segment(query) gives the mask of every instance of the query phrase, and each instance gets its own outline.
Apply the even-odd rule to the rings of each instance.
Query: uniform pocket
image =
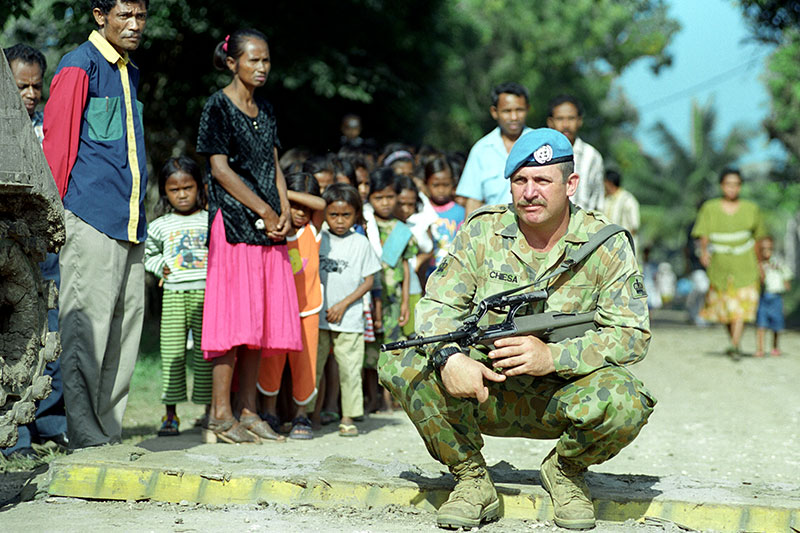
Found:
[[[121,107],[120,97],[106,97],[102,98],[90,98],[85,116],[88,127],[88,134],[90,138],[95,141],[113,141],[122,138],[123,132]]]

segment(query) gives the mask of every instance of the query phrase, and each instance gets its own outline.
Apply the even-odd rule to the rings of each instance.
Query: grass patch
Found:
[[[143,352],[139,356],[131,382],[127,408],[123,420],[123,443],[135,445],[144,440],[155,437],[161,424],[161,419],[165,412],[165,406],[160,402],[161,392],[161,377],[160,358],[158,353]],[[203,415],[205,407],[188,402],[177,405],[177,412],[181,420],[181,430],[191,428],[194,420]],[[187,371],[187,379],[190,394],[193,378],[193,373],[190,367]]]

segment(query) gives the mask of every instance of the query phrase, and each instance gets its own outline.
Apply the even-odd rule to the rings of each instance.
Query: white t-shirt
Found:
[[[377,273],[381,270],[381,265],[367,238],[352,230],[340,237],[323,228],[319,252],[320,258],[319,270],[321,283],[323,287],[323,306],[320,313],[319,328],[336,332],[363,333],[364,327],[362,298],[359,298],[347,308],[340,322],[336,324],[327,323],[326,316],[327,307],[335,305],[354,292],[367,276]]]

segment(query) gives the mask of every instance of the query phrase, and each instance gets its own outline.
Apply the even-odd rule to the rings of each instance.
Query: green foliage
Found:
[[[338,120],[347,111],[363,114],[367,134],[381,140],[427,141],[441,148],[465,150],[493,125],[488,114],[490,88],[498,82],[515,79],[527,85],[532,93],[531,125],[544,123],[546,100],[561,92],[573,92],[586,103],[585,136],[605,150],[616,127],[635,121],[635,112],[623,102],[609,102],[612,81],[632,62],[648,56],[655,70],[670,63],[665,47],[679,26],[667,16],[664,0],[577,0],[568,4],[557,0],[542,0],[534,5],[522,0],[350,0],[308,4],[278,0],[259,10],[249,4],[189,0],[153,0],[144,42],[132,57],[142,72],[140,96],[144,102],[150,161],[155,164],[175,152],[192,150],[200,108],[210,93],[227,83],[228,75],[211,69],[213,47],[227,34],[244,25],[261,29],[270,39],[273,68],[265,93],[276,105],[281,139],[285,147],[305,145],[317,150],[338,146]],[[14,40],[25,40],[48,51],[55,59],[84,40],[95,25],[85,0],[31,0],[9,4],[23,6],[29,19],[16,19],[4,36]]]
[[[738,0],[746,17],[750,20],[753,33],[758,39],[768,42],[780,42],[782,34],[786,30],[800,28],[800,0]]]
[[[543,125],[547,114],[546,103],[556,95],[567,92],[581,99],[586,108],[583,136],[588,138],[603,151],[608,148],[617,127],[635,120],[635,111],[622,101],[610,101],[611,84],[621,72],[634,61],[647,57],[655,71],[671,62],[665,47],[680,25],[667,16],[665,3],[660,1],[608,0],[576,0],[569,2],[541,0],[533,4],[517,0],[461,0],[451,4],[452,33],[449,44],[454,52],[442,66],[443,82],[431,114],[427,142],[453,149],[469,146],[494,125],[489,115],[489,96],[492,86],[505,81],[519,81],[531,92],[531,113],[528,124]]]
[[[0,5],[0,27],[2,27],[9,18],[22,16],[29,12],[33,4],[33,0],[4,0]]]
[[[783,45],[779,46],[770,58],[768,62],[765,78],[767,89],[771,97],[771,113],[765,124],[770,136],[779,140],[795,158],[800,158],[800,59],[800,30],[791,30],[786,32]]]

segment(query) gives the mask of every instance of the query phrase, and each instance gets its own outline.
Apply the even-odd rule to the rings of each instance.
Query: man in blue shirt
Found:
[[[139,72],[127,54],[139,47],[146,21],[149,0],[91,0],[92,13],[98,27],[81,46],[62,57],[50,87],[50,98],[45,108],[43,149],[65,207],[66,241],[60,256],[61,279],[59,321],[62,344],[61,358],[70,448],[80,448],[119,442],[130,382],[138,353],[144,313],[144,275],[143,256],[146,231],[144,200],[147,179],[140,103],[137,99]]]
[[[526,88],[518,83],[508,82],[495,86],[491,94],[492,102],[490,113],[498,126],[475,143],[471,150],[457,188],[456,195],[467,198],[465,209],[467,217],[476,209],[485,204],[504,204],[512,201],[508,186],[503,174],[507,156],[514,144],[520,136],[530,130],[525,124],[526,117],[529,110],[529,94]]]

